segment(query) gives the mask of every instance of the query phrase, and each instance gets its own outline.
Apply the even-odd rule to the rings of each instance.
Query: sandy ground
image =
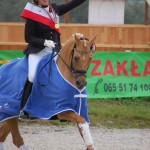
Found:
[[[20,126],[20,130],[25,142],[29,149],[30,150],[85,150],[85,147],[80,135],[76,126],[66,126],[68,125],[61,127],[53,126],[33,125],[35,126],[32,125],[28,126]],[[91,131],[95,144],[95,146],[96,150],[150,150],[150,129],[109,129],[105,128],[91,127]],[[11,135],[9,135],[5,143],[5,149],[8,150],[17,150],[17,149],[12,143]]]

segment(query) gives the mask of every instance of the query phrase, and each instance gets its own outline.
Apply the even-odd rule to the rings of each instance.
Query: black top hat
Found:
[[[33,0],[34,4],[38,5],[36,4],[38,4],[38,0]]]

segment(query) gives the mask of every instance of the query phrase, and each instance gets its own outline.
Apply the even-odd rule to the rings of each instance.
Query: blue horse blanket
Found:
[[[18,116],[20,112],[20,108],[22,96],[23,89],[26,82],[28,71],[28,62],[27,57],[25,57],[21,59],[16,59],[8,63],[1,66],[0,69],[0,122],[5,120],[11,118]]]
[[[73,111],[81,116],[89,123],[88,115],[87,100],[87,95],[85,86],[82,90],[78,89],[66,80],[61,73],[54,59],[50,62],[51,54],[44,57],[39,64],[33,84],[32,91],[24,108],[25,111],[32,115],[41,119],[50,119],[59,113],[67,111]],[[19,115],[20,111],[21,98],[23,90],[26,80],[28,72],[27,57],[23,57],[25,58],[15,60],[5,65],[0,68],[0,122],[5,120]]]

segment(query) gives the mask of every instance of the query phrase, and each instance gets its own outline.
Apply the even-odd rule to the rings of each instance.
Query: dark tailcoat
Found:
[[[45,39],[55,41],[53,42],[57,43],[55,47],[55,51],[60,51],[61,46],[60,39],[60,35],[59,33],[48,26],[39,22],[30,19],[26,19],[25,30],[25,40],[28,44],[25,50],[24,49],[24,54],[29,55],[27,54],[36,53],[40,51],[44,48],[44,43]],[[58,16],[61,16],[73,9],[81,4],[87,0],[73,0],[66,4],[58,5],[55,3],[51,4],[53,7],[55,11]]]

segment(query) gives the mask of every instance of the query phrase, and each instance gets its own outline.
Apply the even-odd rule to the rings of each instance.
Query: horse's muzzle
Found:
[[[85,81],[77,80],[75,81],[77,88],[81,90],[83,88],[87,85],[87,82]]]

